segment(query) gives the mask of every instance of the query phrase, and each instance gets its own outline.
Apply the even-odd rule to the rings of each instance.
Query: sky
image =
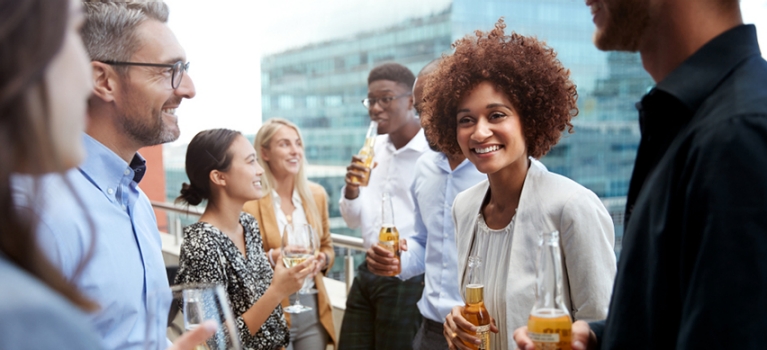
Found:
[[[197,94],[195,98],[182,102],[177,112],[182,135],[175,144],[188,143],[198,131],[213,128],[228,128],[238,130],[246,134],[254,134],[260,125],[261,115],[260,58],[264,55],[327,40],[350,37],[359,32],[386,28],[410,18],[426,16],[440,11],[450,4],[451,0],[333,0],[329,1],[301,0],[261,1],[239,0],[220,2],[193,0],[164,0],[170,7],[169,25],[186,51],[190,66],[190,76],[194,81]],[[740,0],[745,23],[756,23],[763,53],[767,58],[767,0]]]

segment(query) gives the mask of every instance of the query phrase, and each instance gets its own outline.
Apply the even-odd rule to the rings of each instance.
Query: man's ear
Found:
[[[221,187],[226,186],[226,182],[225,175],[224,173],[218,170],[212,170],[209,175],[209,178],[212,183],[216,185]]]
[[[110,65],[96,61],[91,61],[91,65],[93,69],[93,95],[106,102],[110,102],[114,101],[114,96],[116,92],[117,82],[117,73]]]

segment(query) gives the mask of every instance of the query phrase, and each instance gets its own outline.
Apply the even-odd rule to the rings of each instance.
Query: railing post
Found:
[[[354,261],[351,251],[352,253],[352,248],[345,248],[346,252],[345,259],[345,271],[346,293],[348,297],[354,278]]]
[[[175,244],[179,246],[181,240],[182,224],[181,225],[180,215],[176,215],[174,223],[174,230]]]

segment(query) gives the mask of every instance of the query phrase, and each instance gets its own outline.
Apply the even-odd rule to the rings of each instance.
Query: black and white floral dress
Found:
[[[275,308],[260,329],[255,335],[251,335],[241,315],[252,307],[263,295],[270,285],[273,277],[273,271],[263,250],[262,238],[256,220],[250,214],[240,213],[240,222],[244,229],[247,259],[228,237],[217,228],[205,222],[199,222],[184,228],[184,240],[181,248],[178,273],[175,280],[175,284],[188,283],[217,283],[225,286],[233,312],[235,316],[241,343],[245,349],[273,349],[287,346],[289,342],[289,331],[280,304]]]

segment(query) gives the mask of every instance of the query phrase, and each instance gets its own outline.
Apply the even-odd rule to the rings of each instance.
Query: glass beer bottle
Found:
[[[559,245],[559,235],[558,230],[550,233],[543,234],[540,243],[540,250],[538,258],[537,281],[537,298],[528,320],[528,334],[535,344],[535,350],[571,350],[571,339],[572,321],[568,310],[564,303],[562,291],[563,287],[561,257]]]
[[[389,193],[384,193],[382,199],[382,226],[379,233],[379,245],[392,252],[398,261],[398,267],[396,271],[391,271],[387,276],[395,276],[399,274],[401,270],[399,242],[399,234],[394,224],[393,205]]]
[[[367,168],[362,178],[352,177],[350,181],[357,183],[361,186],[367,186],[369,181],[374,155],[374,149],[377,132],[378,123],[375,121],[371,121],[366,136],[365,143],[357,155],[357,157],[362,158],[359,161],[355,159],[355,163]]]
[[[464,342],[464,345],[472,349],[483,350],[490,349],[490,316],[484,304],[483,291],[484,293],[484,282],[482,276],[482,261],[480,257],[476,256],[470,256],[468,263],[468,274],[465,280],[464,292],[465,306],[462,312],[462,316],[468,321],[477,327],[477,331],[471,335],[473,335],[481,340],[480,345]]]

